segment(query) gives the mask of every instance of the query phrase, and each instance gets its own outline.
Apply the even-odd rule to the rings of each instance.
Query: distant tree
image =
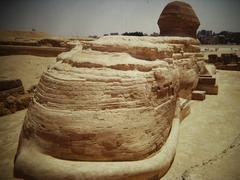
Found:
[[[110,33],[110,35],[114,36],[115,35],[119,35],[119,33],[115,32],[114,33]]]
[[[226,31],[222,31],[218,34],[221,35],[227,36],[230,32]]]
[[[36,29],[34,28],[32,28],[32,32],[36,32]]]
[[[151,34],[149,35],[155,37],[160,35],[158,34],[160,33],[155,32],[154,32]]]
[[[121,35],[125,36],[144,36],[143,32],[139,32],[135,31],[137,32],[126,32]]]
[[[219,44],[226,44],[227,42],[227,41],[224,35],[219,35],[217,36],[218,38]]]
[[[240,44],[240,32],[239,32],[221,31],[220,33],[216,33],[211,31],[203,30],[202,30],[198,32],[197,36],[201,43],[204,44]]]
[[[92,38],[98,38],[98,36],[96,35],[90,35],[87,37]]]

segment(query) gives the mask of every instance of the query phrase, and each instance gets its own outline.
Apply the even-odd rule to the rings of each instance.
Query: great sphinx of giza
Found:
[[[200,52],[199,41],[187,32],[181,37],[176,37],[172,31],[171,36],[147,37],[111,36],[103,37],[95,41],[82,43],[82,47],[76,47],[71,51],[58,56],[56,64],[43,73],[25,118],[20,137],[14,165],[14,173],[16,177],[28,179],[158,179],[166,173],[170,166],[175,154],[180,121],[178,99],[180,97],[189,98],[198,81],[198,75],[205,71],[202,54]],[[177,2],[179,7],[190,6],[184,3]],[[197,19],[196,15],[191,14],[193,19]],[[179,13],[177,7],[174,13]],[[161,28],[161,15],[159,23]]]
[[[160,35],[163,36],[172,36],[191,37],[196,38],[196,32],[200,24],[199,20],[191,6],[189,4],[179,1],[175,1],[171,3],[170,3],[166,6],[162,12],[160,17],[159,18],[158,23],[160,30]]]

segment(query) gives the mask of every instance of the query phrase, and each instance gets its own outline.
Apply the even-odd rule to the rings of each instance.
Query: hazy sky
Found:
[[[159,32],[157,21],[163,9],[170,0],[0,0],[0,15],[1,19],[0,24],[0,29],[17,30],[30,30],[34,28],[38,31],[47,32],[56,35],[103,35],[104,33],[117,32],[122,33],[124,32],[141,31],[149,34],[153,32]],[[224,30],[240,32],[240,0],[184,0],[191,4],[199,18],[201,23],[200,29],[206,29],[218,32]]]

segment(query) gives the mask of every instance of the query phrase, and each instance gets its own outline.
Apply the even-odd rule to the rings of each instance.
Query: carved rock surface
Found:
[[[202,55],[200,54],[199,43],[196,39],[190,38],[164,37],[139,37],[108,36],[92,42],[87,42],[67,53],[59,55],[57,63],[43,74],[38,85],[32,102],[26,115],[19,143],[15,164],[15,175],[21,178],[30,174],[20,166],[27,163],[31,164],[26,156],[27,148],[45,155],[49,155],[54,158],[63,160],[115,162],[120,161],[143,161],[159,153],[167,140],[172,126],[177,104],[177,99],[180,95],[189,96],[196,85],[200,69],[197,62],[201,61]],[[39,179],[43,178],[43,174],[34,172]],[[170,157],[166,157],[171,160],[174,153],[170,153]],[[135,165],[132,171],[139,169]],[[169,167],[170,162],[166,160]],[[171,145],[171,150],[175,146]]]
[[[158,21],[158,25],[160,30],[160,35],[163,36],[179,36],[192,37],[196,37],[196,32],[200,24],[199,20],[194,11],[190,5],[184,2],[179,1],[175,1],[170,3],[163,9]]]

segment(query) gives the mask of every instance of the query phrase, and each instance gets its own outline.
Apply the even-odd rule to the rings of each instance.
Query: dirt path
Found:
[[[240,165],[240,135],[239,135],[230,146],[225,149],[219,154],[212,158],[194,166],[187,170],[186,170],[182,176],[182,179],[187,180],[200,179],[209,180],[218,179],[231,180],[240,179],[240,173],[239,169]]]

